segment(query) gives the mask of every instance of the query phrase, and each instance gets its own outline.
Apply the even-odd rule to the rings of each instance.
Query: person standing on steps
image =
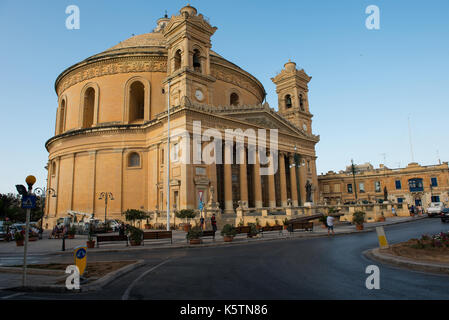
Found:
[[[217,231],[216,220],[215,214],[213,214],[211,218],[211,223],[213,231],[215,232]]]

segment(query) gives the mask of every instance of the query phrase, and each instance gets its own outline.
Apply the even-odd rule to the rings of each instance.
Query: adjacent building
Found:
[[[396,203],[411,205],[420,205],[426,208],[432,202],[444,202],[447,206],[449,203],[449,171],[448,162],[436,165],[421,166],[417,163],[410,163],[406,168],[390,169],[383,165],[376,169],[370,164],[355,165],[353,170],[352,166],[348,166],[345,170],[338,173],[331,171],[326,174],[318,176],[320,191],[320,201],[329,205],[340,204],[365,203],[382,203],[386,197],[388,201]]]

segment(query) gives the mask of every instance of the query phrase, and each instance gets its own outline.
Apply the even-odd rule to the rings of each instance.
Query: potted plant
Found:
[[[73,226],[69,228],[67,232],[68,238],[69,239],[74,239],[75,237],[76,232],[76,228],[77,227]]]
[[[377,221],[380,222],[385,222],[386,218],[385,219],[384,213],[385,212],[381,211],[381,215],[382,216],[378,217]]]
[[[361,211],[355,211],[353,215],[353,222],[356,226],[356,229],[359,230],[363,230],[363,225],[365,218],[365,212]]]
[[[151,224],[149,222],[148,215],[146,219],[146,224],[144,226],[146,230],[151,229]]]
[[[257,236],[258,235],[258,231],[256,225],[252,223],[249,223],[248,226],[250,226],[250,232],[248,233],[248,237],[252,238],[253,237]]]
[[[286,217],[283,221],[283,229],[286,230],[287,230],[288,225],[288,221],[289,221]]]
[[[200,237],[202,232],[201,228],[197,226],[195,226],[188,231],[186,235],[186,239],[189,240],[190,244],[201,244],[202,241]]]
[[[24,236],[22,232],[15,232],[14,237],[17,246],[23,246],[24,244]]]
[[[223,237],[225,242],[231,242],[236,234],[236,230],[235,229],[232,225],[228,224],[226,224],[225,226],[224,224],[222,231],[221,230],[221,234]]]
[[[141,245],[143,237],[143,231],[137,227],[129,226],[128,231],[128,238],[131,246],[137,246]]]
[[[319,222],[321,222],[321,227],[324,229],[328,228],[327,227],[327,216],[324,215],[319,218]]]
[[[92,224],[89,225],[88,239],[86,243],[88,249],[89,248],[94,248],[95,246],[95,240],[93,239],[94,235],[93,228]]]
[[[176,212],[176,217],[183,219],[187,219],[188,220],[194,218],[196,214],[195,214],[194,210],[190,209],[183,209],[178,212]],[[183,224],[183,229],[186,233],[187,232],[191,229],[191,224],[188,222]]]
[[[143,220],[148,218],[148,214],[145,212],[141,210],[133,209],[129,209],[122,213],[127,221],[131,221],[133,226],[135,226],[135,222],[139,220]]]
[[[39,238],[39,234],[35,232],[31,231],[33,232],[30,232],[29,239],[29,241],[37,241]]]
[[[257,230],[258,230],[262,229],[262,226],[261,226],[258,218],[256,218],[256,226]]]

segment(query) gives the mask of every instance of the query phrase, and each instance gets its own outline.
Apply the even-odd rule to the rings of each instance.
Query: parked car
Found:
[[[7,232],[6,228],[2,225],[0,225],[0,240],[4,240],[3,241],[7,240]]]
[[[427,215],[430,217],[439,217],[442,212],[442,211],[445,207],[445,205],[441,202],[432,202],[428,208],[427,211]]]
[[[440,216],[441,217],[441,221],[444,223],[449,221],[449,208],[443,208],[443,209]]]

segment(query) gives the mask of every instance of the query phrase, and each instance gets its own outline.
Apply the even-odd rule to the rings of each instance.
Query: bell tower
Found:
[[[175,106],[180,104],[181,100],[184,96],[188,97],[192,102],[208,104],[212,104],[212,84],[216,79],[211,76],[210,63],[211,36],[215,33],[217,27],[212,27],[202,14],[197,14],[197,10],[193,7],[188,5],[180,10],[180,15],[176,16],[172,16],[162,32],[167,44],[168,58],[167,77],[164,82],[167,89],[170,80],[170,97],[171,105]]]
[[[278,95],[278,113],[302,130],[310,134],[312,133],[311,125],[313,115],[309,112],[308,95],[308,84],[311,79],[304,71],[303,69],[297,71],[296,63],[289,61],[284,65],[284,69],[277,75],[271,79],[276,86],[276,91]]]

